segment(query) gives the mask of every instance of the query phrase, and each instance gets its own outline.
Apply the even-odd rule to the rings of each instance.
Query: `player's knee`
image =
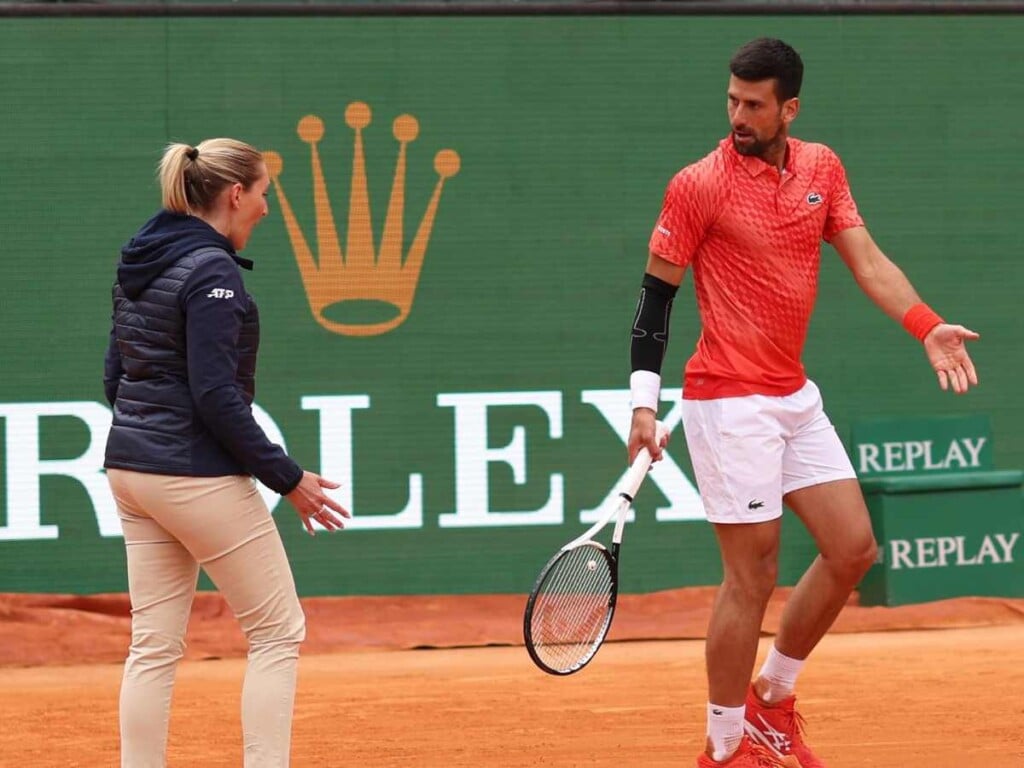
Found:
[[[778,571],[777,562],[773,561],[761,563],[759,568],[747,569],[732,569],[727,572],[723,585],[727,598],[736,601],[752,606],[762,606],[767,604],[777,584]]]
[[[829,565],[840,579],[854,584],[860,580],[868,570],[877,561],[878,549],[877,544],[872,536],[836,556],[828,558]]]
[[[863,549],[858,560],[858,566],[859,570],[858,579],[864,575],[877,561],[879,549],[873,535],[866,544]]]

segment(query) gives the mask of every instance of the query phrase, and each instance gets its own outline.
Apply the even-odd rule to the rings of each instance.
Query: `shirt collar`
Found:
[[[720,144],[730,156],[744,168],[752,177],[756,178],[773,166],[759,158],[752,156],[740,154],[735,148],[731,136],[727,136]],[[788,176],[797,176],[797,162],[799,154],[799,142],[788,137],[786,164],[784,168],[785,172]]]

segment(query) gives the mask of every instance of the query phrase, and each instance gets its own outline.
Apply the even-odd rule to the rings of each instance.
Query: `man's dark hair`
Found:
[[[780,102],[797,97],[801,88],[803,73],[803,63],[798,53],[790,46],[779,39],[762,37],[748,42],[735,53],[730,62],[730,71],[736,77],[742,80],[754,82],[775,78],[776,82],[776,94]]]

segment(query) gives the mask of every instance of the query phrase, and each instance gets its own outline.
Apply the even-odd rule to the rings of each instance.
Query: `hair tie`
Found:
[[[190,147],[185,153],[189,160],[194,161],[198,158],[199,152],[198,148]]]

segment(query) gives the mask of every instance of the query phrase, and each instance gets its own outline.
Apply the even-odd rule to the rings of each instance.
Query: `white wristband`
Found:
[[[630,377],[631,409],[642,407],[651,409],[657,414],[660,397],[661,376],[651,371],[638,370],[633,372]]]

